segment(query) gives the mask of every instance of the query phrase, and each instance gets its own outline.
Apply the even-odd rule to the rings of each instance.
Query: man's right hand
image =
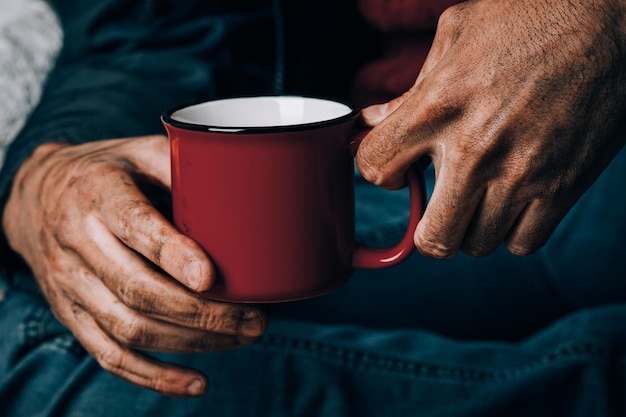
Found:
[[[42,291],[56,316],[75,336],[104,369],[138,385],[170,395],[191,396],[203,394],[207,387],[206,378],[197,371],[158,361],[140,353],[139,350],[181,353],[206,352],[237,347],[250,343],[266,328],[266,317],[253,307],[211,301],[194,294],[211,288],[215,275],[214,268],[204,251],[193,241],[180,233],[153,206],[136,184],[147,181],[166,189],[170,187],[169,144],[164,135],[86,143],[82,145],[48,144],[40,146],[18,171],[3,217],[4,230],[11,245],[29,264]]]

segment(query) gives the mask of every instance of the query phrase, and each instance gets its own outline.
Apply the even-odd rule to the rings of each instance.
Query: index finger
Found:
[[[438,173],[433,192],[425,211],[415,232],[414,239],[416,247],[422,254],[436,258],[448,258],[457,253],[463,241],[465,234],[484,193],[484,188],[467,183],[459,173],[448,168],[436,167]]]
[[[215,275],[214,267],[205,252],[197,243],[180,232],[158,211],[136,185],[128,173],[121,171],[107,182],[109,198],[103,199],[98,208],[101,220],[112,233],[127,246],[138,252],[182,284],[191,289],[198,292],[206,290],[213,284]]]

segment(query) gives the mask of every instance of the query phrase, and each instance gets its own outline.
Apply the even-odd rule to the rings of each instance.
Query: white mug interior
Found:
[[[318,98],[294,96],[259,96],[249,97],[221,99],[193,105],[177,110],[171,114],[171,119],[183,123],[227,129],[235,129],[277,127],[295,126],[330,121],[350,114],[354,110],[349,106],[340,102]]]

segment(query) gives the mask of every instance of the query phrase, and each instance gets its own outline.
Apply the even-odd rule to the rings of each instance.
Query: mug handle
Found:
[[[401,241],[394,246],[389,248],[377,248],[371,247],[361,242],[357,242],[352,257],[352,265],[354,268],[377,269],[396,265],[407,259],[411,255],[415,249],[413,236],[424,211],[426,198],[424,178],[422,171],[419,166],[415,164],[410,167],[406,174],[409,191],[410,203],[410,214],[407,229],[404,236]],[[350,142],[350,149],[353,156],[356,155],[356,150],[360,142],[367,132],[367,131],[359,133],[357,138]]]

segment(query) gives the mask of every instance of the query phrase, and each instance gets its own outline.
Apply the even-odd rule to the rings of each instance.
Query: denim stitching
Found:
[[[70,334],[49,334],[48,328],[47,324],[55,319],[51,311],[47,308],[40,306],[36,306],[31,312],[24,322],[18,326],[18,336],[25,349],[29,349],[35,347],[43,348],[63,353],[70,353],[76,356],[80,356],[84,354],[84,350],[81,344]]]
[[[64,354],[69,353],[75,356],[79,357],[84,355],[85,351],[77,340],[71,335],[67,334],[58,336],[51,340],[41,345],[41,349],[42,348],[52,351],[58,352]]]
[[[496,370],[458,367],[412,360],[401,358],[388,354],[368,352],[361,350],[307,340],[294,339],[282,336],[270,335],[259,342],[271,347],[297,353],[313,354],[327,360],[355,369],[365,371],[375,371],[387,373],[399,373],[414,377],[456,382],[475,383],[483,383],[500,382],[523,376],[549,364],[584,357],[603,357],[607,355],[606,350],[601,346],[591,342],[574,342],[558,347],[534,361],[526,365]]]
[[[47,316],[52,314],[49,309],[39,306],[35,306],[25,321],[19,325],[18,330],[19,338],[26,347],[31,347],[36,345],[44,339],[45,335],[45,323],[48,318]]]

